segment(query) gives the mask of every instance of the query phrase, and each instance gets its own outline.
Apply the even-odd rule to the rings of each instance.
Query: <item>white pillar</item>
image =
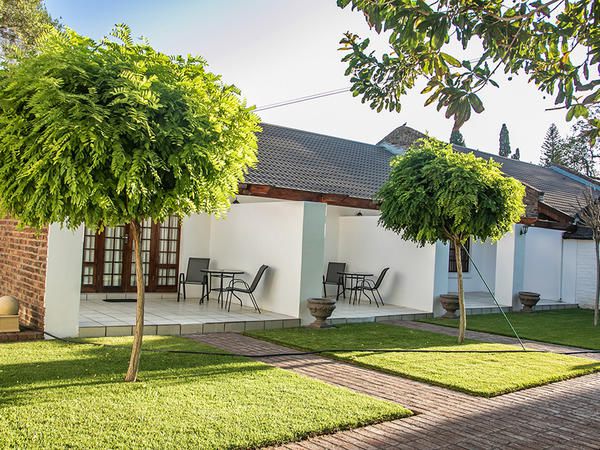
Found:
[[[48,246],[45,291],[45,330],[59,337],[73,337],[79,334],[79,314],[82,268],[83,246],[83,227],[73,231],[63,228],[58,224],[54,223],[48,229]]]
[[[514,310],[520,310],[520,303],[518,300],[518,292],[522,290],[523,280],[525,248],[525,226],[518,224],[513,227],[513,231],[502,237],[496,244],[496,268],[495,287],[494,291],[497,300],[501,306],[512,306]]]
[[[438,241],[435,246],[434,282],[433,309],[434,316],[438,317],[444,314],[444,310],[439,301],[439,295],[448,293],[449,284],[448,281],[449,245]]]
[[[563,239],[562,244],[563,251],[562,254],[561,297],[561,301],[569,303],[576,303],[576,289],[577,267],[577,249],[578,241],[573,239]]]
[[[304,324],[310,323],[314,320],[307,309],[307,298],[318,298],[322,297],[322,287],[323,263],[325,256],[325,234],[326,212],[326,205],[322,203],[304,202],[303,212],[301,266],[299,300],[299,316]]]

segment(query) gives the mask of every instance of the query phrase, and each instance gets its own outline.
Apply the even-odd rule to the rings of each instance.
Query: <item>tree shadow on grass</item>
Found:
[[[12,405],[24,402],[29,403],[36,401],[35,392],[54,390],[121,384],[129,361],[129,348],[107,348],[81,345],[75,349],[65,346],[64,359],[36,360],[6,364],[0,363],[0,405]],[[166,383],[176,385],[200,378],[231,377],[239,377],[262,371],[276,370],[274,367],[239,357],[159,353],[143,351],[139,381],[147,383],[157,382],[163,387]],[[60,357],[61,348],[57,347],[53,353]],[[206,349],[201,347],[195,350],[203,351]]]

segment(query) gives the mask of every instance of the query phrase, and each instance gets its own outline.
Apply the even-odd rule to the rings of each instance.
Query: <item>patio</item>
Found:
[[[220,307],[216,300],[212,300],[199,306],[197,299],[189,299],[184,302],[178,302],[174,299],[168,298],[151,298],[146,298],[145,317],[145,334],[174,335],[197,333],[222,332],[228,331],[241,332],[248,330],[290,327],[299,326],[300,322],[297,318],[264,310],[260,315],[252,308],[232,303],[230,312]],[[107,302],[101,299],[87,299],[80,302],[79,331],[79,337],[120,336],[132,335],[132,329],[135,322],[135,302]]]

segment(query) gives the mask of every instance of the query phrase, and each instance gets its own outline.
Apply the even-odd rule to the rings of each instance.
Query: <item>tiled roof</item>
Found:
[[[262,133],[258,134],[259,164],[246,176],[246,182],[326,194],[338,194],[363,199],[371,199],[388,177],[390,159],[395,155],[385,148],[385,144],[408,146],[411,138],[423,136],[420,132],[404,126],[396,129],[377,145],[368,144],[330,136],[264,123]],[[584,188],[582,184],[551,169],[524,162],[502,157],[463,147],[455,146],[456,150],[464,152],[472,152],[480,157],[493,159],[500,163],[505,174],[521,181],[544,193],[543,203],[572,216],[578,211],[577,199]],[[393,142],[386,142],[387,137]]]
[[[392,155],[383,147],[300,130],[262,123],[263,132],[258,134],[258,164],[246,177],[246,182],[326,194],[339,194],[364,199],[371,199],[389,175],[389,162]]]

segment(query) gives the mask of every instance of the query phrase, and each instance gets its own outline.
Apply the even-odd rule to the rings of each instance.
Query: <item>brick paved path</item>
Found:
[[[316,355],[261,358],[263,362],[366,394],[400,403],[415,412],[415,416],[324,436],[320,436],[284,446],[289,449],[368,449],[376,448],[423,449],[456,448],[461,449],[527,449],[560,448],[569,449],[600,448],[600,373],[509,394],[489,399],[477,397],[374,371]],[[237,334],[220,333],[191,336],[197,340],[229,351],[247,354],[259,354],[295,351],[288,348]]]

